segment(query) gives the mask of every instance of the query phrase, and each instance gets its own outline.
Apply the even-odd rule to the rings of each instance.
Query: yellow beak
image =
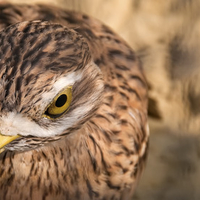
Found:
[[[11,136],[5,136],[0,134],[0,153],[4,151],[4,149],[5,151],[4,146],[16,139],[20,137],[19,135]]]

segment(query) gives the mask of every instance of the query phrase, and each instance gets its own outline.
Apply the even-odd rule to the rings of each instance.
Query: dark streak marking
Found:
[[[119,190],[120,190],[120,186],[116,186],[111,183],[110,181],[106,181],[107,184],[110,189]]]
[[[124,65],[115,65],[116,69],[122,70],[125,71],[129,71],[130,69]]]
[[[100,114],[95,115],[96,118],[100,118],[105,119],[107,122],[111,123],[111,122],[107,117]]]
[[[88,179],[87,178],[86,182],[89,194],[89,195],[92,200],[93,196],[93,192],[92,187]]]
[[[140,82],[141,86],[145,88],[146,86],[146,84],[144,80],[138,76],[136,75],[130,75],[130,78],[133,79],[138,80],[136,81]]]

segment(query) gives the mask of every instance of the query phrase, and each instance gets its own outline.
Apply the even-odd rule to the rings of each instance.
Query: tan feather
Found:
[[[2,135],[17,134],[22,136],[5,146],[5,151],[0,154],[0,199],[35,199],[39,200],[68,199],[96,200],[105,199],[130,199],[142,171],[146,156],[148,143],[147,106],[147,87],[141,66],[132,49],[116,34],[109,28],[97,20],[83,14],[64,10],[53,7],[40,5],[31,6],[22,5],[0,4],[1,45],[0,52],[0,76],[1,80],[0,113],[0,131]],[[68,111],[57,119],[47,119],[42,116],[51,99],[59,92],[55,88],[61,88],[62,83],[69,83],[73,84],[72,102]]]

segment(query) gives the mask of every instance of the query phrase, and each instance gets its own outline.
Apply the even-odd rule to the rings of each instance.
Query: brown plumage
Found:
[[[117,35],[110,29],[98,21],[86,15],[74,12],[66,11],[57,8],[40,5],[31,6],[27,5],[20,5],[0,4],[0,11],[0,76],[0,131],[2,135],[21,136],[3,147],[4,151],[0,155],[0,199],[20,199],[53,200],[57,199],[106,200],[110,199],[121,200],[126,200],[131,198],[145,161],[148,139],[147,111],[147,91],[146,82],[140,65],[131,48]],[[57,105],[56,110],[68,101],[70,105],[64,111],[52,114],[49,108],[53,101],[56,105],[67,87],[66,100]],[[73,100],[69,101],[71,95]]]

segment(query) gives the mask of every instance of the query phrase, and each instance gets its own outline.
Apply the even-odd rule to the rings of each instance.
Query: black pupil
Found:
[[[58,107],[61,107],[65,104],[67,100],[67,96],[65,94],[61,94],[63,95],[59,96],[55,104],[57,108]]]

